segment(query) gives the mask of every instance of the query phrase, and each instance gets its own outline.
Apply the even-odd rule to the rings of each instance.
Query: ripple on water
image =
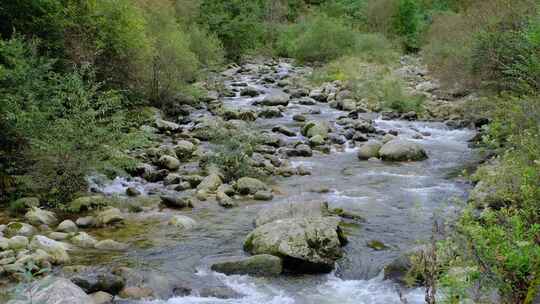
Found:
[[[210,297],[200,297],[194,296],[178,297],[167,300],[141,301],[141,304],[261,304],[374,304],[401,304],[397,286],[389,281],[383,281],[380,275],[372,280],[343,280],[333,275],[328,275],[326,281],[313,286],[306,287],[302,290],[293,294],[271,284],[261,284],[260,280],[246,276],[226,276],[218,274],[211,274],[219,277],[225,285],[243,296],[235,299],[221,299]],[[424,303],[424,294],[421,288],[403,291],[403,296],[411,304],[417,304]]]

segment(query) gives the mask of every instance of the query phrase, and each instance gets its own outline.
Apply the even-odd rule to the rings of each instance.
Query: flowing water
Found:
[[[382,279],[381,271],[383,266],[431,236],[434,215],[445,217],[458,210],[456,201],[465,199],[469,186],[452,177],[475,158],[466,142],[475,134],[472,130],[450,130],[442,123],[398,121],[383,121],[373,114],[364,114],[373,118],[378,129],[398,131],[401,137],[420,143],[427,151],[429,159],[421,162],[391,163],[376,161],[358,161],[354,145],[347,143],[343,149],[333,149],[330,154],[315,153],[311,158],[291,158],[291,165],[306,167],[313,173],[309,176],[275,177],[273,187],[279,193],[271,202],[263,203],[246,200],[240,203],[240,207],[225,210],[212,201],[198,203],[193,210],[181,213],[198,220],[199,228],[180,235],[166,228],[149,230],[147,237],[155,241],[150,248],[130,251],[127,258],[138,261],[141,269],[167,275],[169,281],[188,282],[196,295],[173,297],[165,300],[143,301],[130,303],[176,304],[200,303],[281,304],[293,303],[298,304],[320,303],[337,304],[356,303],[400,303],[396,285]],[[345,257],[339,261],[334,273],[325,275],[289,275],[276,278],[255,278],[247,276],[227,276],[209,271],[209,265],[214,261],[233,256],[246,256],[241,247],[246,235],[253,230],[253,220],[258,211],[268,205],[313,200],[328,201],[332,208],[340,208],[362,215],[366,221],[360,225],[349,225],[346,229],[350,243],[345,247]],[[299,132],[301,125],[292,120],[293,114],[306,114],[309,120],[327,120],[336,129],[340,128],[335,122],[337,118],[348,113],[333,109],[323,102],[310,106],[299,105],[293,101],[288,107],[284,117],[271,119],[257,119],[254,126],[262,130],[268,130],[279,124]],[[262,84],[259,73],[248,73],[235,76],[227,84],[242,82],[266,91],[279,90],[276,86]],[[118,179],[101,190],[108,193],[123,192],[128,185],[144,190],[149,186],[140,181],[130,182]],[[203,295],[204,287],[226,286],[236,294],[233,299],[221,299]],[[238,96],[225,99],[225,106],[245,109],[258,108],[251,103],[263,97],[247,98]],[[402,290],[409,303],[423,303],[423,291],[419,289]],[[282,63],[278,68],[278,74],[303,73],[301,69]],[[388,246],[387,250],[377,251],[365,245],[371,240],[377,240]],[[314,190],[328,188],[326,194]],[[309,114],[313,110],[320,110],[320,114]],[[156,211],[156,218],[161,213],[171,210]],[[419,132],[428,135],[417,139]],[[159,280],[149,284],[161,285]],[[289,141],[301,139],[292,137]]]

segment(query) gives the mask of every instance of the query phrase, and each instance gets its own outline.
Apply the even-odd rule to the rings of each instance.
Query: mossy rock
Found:
[[[376,240],[371,240],[367,242],[367,246],[377,251],[387,250],[389,247],[384,244],[383,242]]]
[[[79,213],[79,212],[95,210],[108,205],[111,203],[111,199],[101,196],[88,196],[82,197],[76,199],[69,203],[67,207],[67,211],[74,213]]]

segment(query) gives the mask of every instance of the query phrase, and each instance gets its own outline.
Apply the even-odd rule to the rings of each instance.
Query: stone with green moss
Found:
[[[334,217],[310,217],[306,218],[291,218],[274,221],[258,227],[252,232],[247,237],[244,244],[244,250],[253,254],[268,254],[280,257],[284,259],[285,267],[297,272],[306,273],[311,273],[330,272],[334,267],[335,262],[343,256],[342,245],[346,244],[343,234],[340,234],[339,219]]]
[[[229,275],[240,275],[263,276],[275,276],[281,274],[283,270],[283,263],[281,258],[272,255],[264,254],[263,254],[245,258],[234,259],[213,264],[211,270]]]
[[[367,246],[377,251],[380,251],[388,249],[388,246],[387,246],[383,243],[381,241],[375,240],[370,240],[369,242],[368,240]]]

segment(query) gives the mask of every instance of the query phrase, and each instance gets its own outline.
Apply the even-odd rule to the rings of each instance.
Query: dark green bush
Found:
[[[251,50],[261,47],[264,43],[264,38],[265,28],[263,23],[264,9],[264,1],[232,0],[222,0],[218,1],[212,0],[203,0],[200,7],[201,14],[199,22],[203,24],[208,25],[210,30],[216,34],[222,42],[228,58],[233,59],[239,59],[242,55]]]
[[[125,105],[124,100],[118,92],[109,90],[101,90],[100,84],[95,81],[95,73],[91,67],[83,67],[67,74],[56,73],[51,69],[55,62],[35,55],[34,49],[18,37],[8,41],[0,41],[0,99],[3,122],[15,132],[5,134],[13,137],[8,140],[25,143],[19,149],[26,162],[18,165],[20,170],[31,176],[30,187],[40,196],[48,198],[50,202],[68,202],[76,192],[86,190],[85,177],[100,159],[112,152],[109,144],[118,142],[124,135],[120,132],[123,121],[122,109]],[[10,164],[9,160],[3,164]]]
[[[477,37],[473,49],[473,58],[472,63],[473,72],[484,80],[486,85],[500,91],[506,90],[521,93],[536,92],[540,92],[540,15],[515,24],[506,24],[502,23],[497,25],[498,31],[483,31]]]
[[[233,130],[220,127],[211,131],[211,142],[215,145],[214,152],[208,157],[208,164],[217,167],[223,175],[225,182],[231,182],[243,177],[260,177],[261,171],[253,167],[251,163],[251,156],[253,155],[255,146],[259,143],[257,136],[251,132],[245,131]]]
[[[290,25],[283,31],[278,39],[277,46],[277,51],[279,55],[293,57],[301,61],[329,61],[354,52],[358,37],[356,32],[341,19],[329,17],[324,14],[309,15],[303,20],[297,24]]]

